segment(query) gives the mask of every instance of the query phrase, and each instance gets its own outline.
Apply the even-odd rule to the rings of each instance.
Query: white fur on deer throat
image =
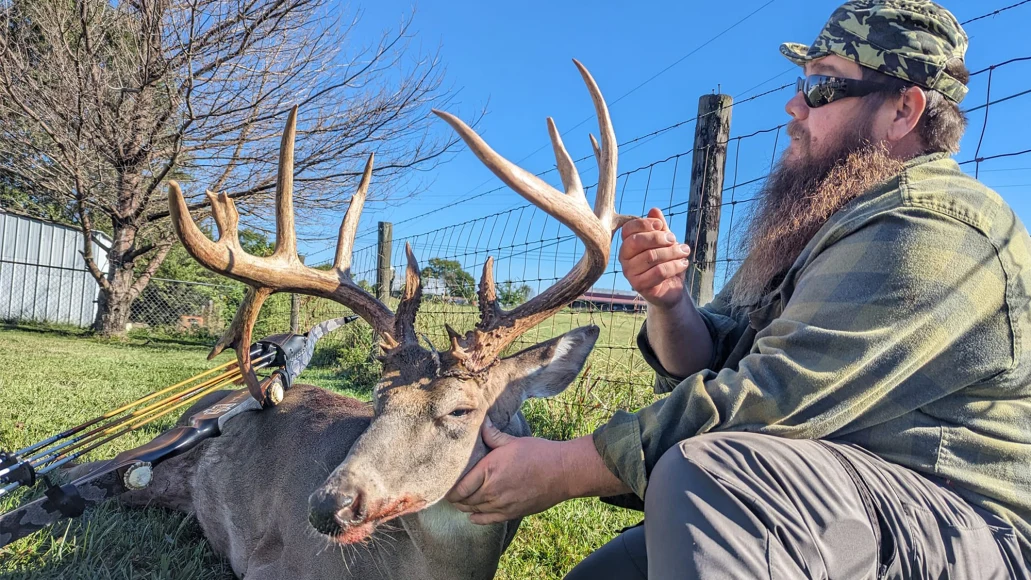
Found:
[[[489,535],[493,533],[490,527],[474,524],[469,521],[469,515],[456,509],[451,503],[446,500],[442,500],[420,511],[416,515],[419,523],[423,531],[434,540],[440,541],[461,538],[466,539],[483,535]]]

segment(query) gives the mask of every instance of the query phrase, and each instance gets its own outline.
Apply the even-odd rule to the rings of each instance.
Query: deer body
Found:
[[[313,387],[295,387],[278,406],[232,418],[219,437],[203,442],[190,452],[157,466],[153,486],[125,499],[135,503],[155,503],[194,512],[215,549],[229,559],[234,571],[247,579],[384,578],[492,579],[501,555],[515,533],[518,521],[480,527],[443,501],[444,496],[488,450],[479,433],[487,418],[500,430],[519,437],[530,432],[519,410],[526,398],[554,396],[571,384],[583,367],[600,331],[594,326],[581,327],[506,357],[500,355],[518,336],[559,311],[593,285],[607,268],[613,233],[630,218],[615,213],[616,141],[605,103],[589,72],[576,62],[589,89],[599,121],[601,145],[591,138],[600,171],[594,209],[589,205],[575,167],[550,118],[548,125],[565,191],[559,191],[498,155],[458,118],[439,112],[489,168],[518,193],[574,231],[584,246],[584,257],[559,281],[509,312],[498,305],[491,257],[485,262],[478,292],[480,322],[464,335],[447,326],[450,349],[424,348],[414,325],[422,294],[418,263],[410,246],[404,290],[395,312],[353,282],[351,275],[351,252],[372,171],[372,157],[342,222],[334,265],[328,270],[309,269],[297,258],[292,198],[297,108],[290,112],[281,145],[276,197],[277,238],[273,255],[259,258],[242,251],[237,234],[239,215],[230,196],[208,193],[220,240],[212,242],[195,224],[178,184],[170,181],[169,204],[175,231],[189,253],[207,268],[251,286],[228,330],[211,353],[234,347],[247,388],[265,406],[277,403],[278,396],[257,380],[250,359],[251,333],[263,301],[274,292],[286,291],[325,297],[345,305],[371,325],[380,338],[382,372],[369,406]]]
[[[206,441],[189,452],[156,466],[151,487],[123,495],[123,502],[138,506],[154,505],[194,513],[213,549],[228,559],[235,574],[248,580],[387,579],[429,578],[479,580],[493,578],[502,552],[513,536],[519,521],[487,526],[470,524],[467,516],[443,501],[417,513],[402,516],[361,544],[341,546],[314,531],[307,518],[309,497],[326,479],[334,467],[341,464],[373,418],[372,406],[310,385],[298,385],[289,391],[281,404],[264,412],[244,414],[228,422],[221,436]],[[184,414],[184,418],[218,401],[226,392],[215,393]],[[514,435],[528,435],[524,421],[516,420],[508,431]]]

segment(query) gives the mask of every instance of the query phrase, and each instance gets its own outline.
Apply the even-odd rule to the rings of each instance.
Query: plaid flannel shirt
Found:
[[[619,412],[594,432],[594,443],[609,469],[643,499],[651,470],[664,452],[690,436],[716,431],[750,431],[792,438],[833,439],[855,443],[894,463],[948,480],[960,496],[1000,516],[1016,528],[1026,559],[1031,560],[1031,343],[1031,239],[1021,222],[997,194],[965,174],[945,153],[912,159],[899,176],[857,198],[835,213],[811,240],[778,286],[751,308],[734,308],[728,304],[730,282],[710,304],[699,310],[712,338],[714,355],[709,368],[687,377],[673,377],[659,363],[642,328],[638,346],[657,374],[656,391],[670,395],[635,413]]]

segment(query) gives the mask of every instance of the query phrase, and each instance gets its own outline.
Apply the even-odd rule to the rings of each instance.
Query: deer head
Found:
[[[251,368],[247,353],[253,326],[262,302],[274,292],[295,292],[334,299],[365,319],[381,337],[383,375],[374,390],[372,423],[351,448],[347,457],[309,498],[309,519],[315,528],[344,544],[365,539],[378,524],[436,503],[487,450],[478,432],[487,415],[502,430],[525,436],[529,430],[518,410],[527,397],[548,397],[563,391],[578,375],[599,333],[596,326],[581,327],[502,359],[500,353],[521,334],[555,313],[591,287],[608,264],[612,234],[630,218],[615,213],[614,203],[617,157],[615,136],[603,98],[588,71],[576,61],[591,94],[600,125],[601,145],[591,137],[600,172],[594,210],[589,206],[575,168],[550,117],[548,126],[565,192],[561,192],[497,154],[467,125],[449,113],[435,112],[458,132],[475,154],[511,188],[570,228],[585,245],[584,254],[575,267],[554,285],[511,311],[501,310],[496,296],[492,259],[486,260],[478,290],[480,322],[464,335],[448,326],[449,348],[441,352],[420,346],[414,326],[422,292],[417,261],[410,247],[406,246],[407,265],[405,285],[396,314],[353,282],[350,270],[351,250],[373,167],[371,157],[341,225],[334,267],[326,272],[306,267],[297,259],[292,204],[293,149],[297,108],[290,113],[281,146],[277,195],[277,237],[274,255],[261,259],[242,252],[237,237],[238,214],[231,198],[208,192],[220,240],[211,242],[193,223],[178,185],[170,183],[170,203],[175,229],[189,253],[207,268],[251,286],[230,328],[212,351],[212,357],[228,345],[236,350],[242,368]],[[255,377],[249,372],[248,387],[263,397]]]

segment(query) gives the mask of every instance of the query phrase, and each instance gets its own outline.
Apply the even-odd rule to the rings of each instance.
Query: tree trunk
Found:
[[[95,331],[105,337],[117,337],[124,336],[130,314],[131,304],[138,294],[133,291],[134,277],[134,262],[125,260],[132,250],[137,237],[135,228],[124,225],[119,225],[114,228],[112,246],[108,253],[109,268],[106,277],[109,284],[108,289],[102,288],[99,293],[98,306],[94,326]]]
[[[133,262],[124,261],[116,262],[114,247],[109,254],[109,260],[112,265],[106,277],[109,284],[109,290],[100,289],[97,313],[93,327],[96,332],[107,337],[117,337],[124,336],[130,318],[132,302],[140,296],[152,277],[166,257],[172,245],[172,242],[160,242],[150,253],[150,257],[145,270],[141,273],[137,272]],[[135,238],[136,234],[132,232],[129,237]]]
[[[113,216],[113,239],[108,255],[109,268],[107,274],[108,287],[100,290],[97,312],[94,324],[94,330],[104,337],[120,337],[125,335],[133,301],[139,293],[134,290],[134,268],[135,258],[133,254],[137,240],[138,228],[123,216],[130,216],[135,208],[134,202],[138,196],[139,176],[131,172],[119,173],[118,188],[118,212],[123,219]]]
[[[123,337],[126,332],[126,326],[129,321],[132,299],[129,298],[127,293],[106,292],[102,290],[99,295],[97,313],[94,324],[94,330],[103,337]]]

